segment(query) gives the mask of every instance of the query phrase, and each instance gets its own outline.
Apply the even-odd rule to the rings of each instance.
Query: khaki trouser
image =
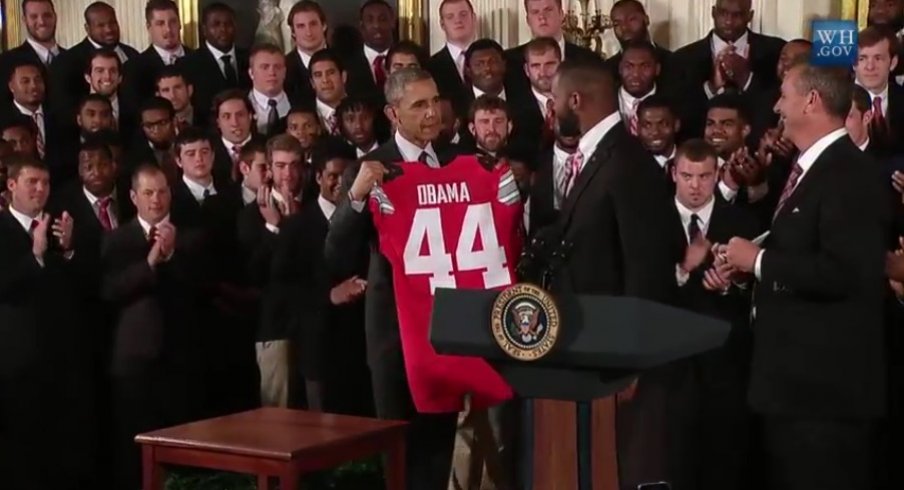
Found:
[[[466,401],[465,408],[459,415],[449,486],[449,490],[507,490],[509,486],[504,473],[502,456],[503,442],[500,427],[500,407],[480,410],[472,410],[469,401]]]
[[[275,340],[256,343],[256,356],[260,374],[260,390],[261,402],[262,406],[279,407],[288,407],[288,402],[291,365],[290,360],[290,342],[286,340]]]

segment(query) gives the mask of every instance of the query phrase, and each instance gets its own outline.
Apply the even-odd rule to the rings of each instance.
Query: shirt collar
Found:
[[[655,82],[652,89],[647,93],[639,97],[635,97],[628,92],[623,86],[619,88],[619,96],[620,100],[624,105],[623,110],[627,113],[633,113],[635,109],[635,105],[638,104],[647,98],[655,94],[657,90]]]
[[[561,162],[565,162],[572,154],[561,148],[557,145],[554,145],[553,148],[555,161]]]
[[[56,43],[52,48],[48,49],[41,44],[34,40],[30,37],[26,37],[26,41],[35,51],[38,55],[42,62],[46,63],[49,54],[52,53],[54,57],[58,56],[60,52],[59,46]]]
[[[558,44],[560,49],[561,59],[564,60],[566,59],[566,41],[564,35],[562,35],[557,41]]]
[[[90,204],[94,206],[102,197],[97,196],[92,193],[85,187],[83,187],[83,191]],[[115,191],[108,196],[106,196],[112,200],[114,200]]]
[[[600,142],[613,127],[621,121],[621,115],[616,111],[601,120],[597,124],[581,137],[579,142],[578,149],[583,156],[586,163]]]
[[[797,163],[802,169],[801,178],[815,162],[826,148],[842,137],[847,136],[847,130],[843,127],[830,132],[819,139],[799,155]]]
[[[858,145],[858,148],[862,151],[866,151],[866,150],[870,143],[870,139],[868,136],[867,138],[862,145]]]
[[[684,229],[686,230],[693,214],[697,215],[699,219],[699,224],[701,231],[707,230],[713,211],[715,199],[712,196],[707,203],[697,210],[693,210],[683,205],[676,196],[675,200],[675,204],[680,216]]]
[[[207,49],[212,53],[214,57],[218,62],[221,61],[222,56],[230,55],[234,64],[236,60],[235,49],[234,45],[228,52],[224,52],[214,47],[209,42],[205,42]]]
[[[711,38],[711,48],[714,56],[730,45],[734,46],[738,54],[744,58],[748,58],[749,50],[748,35],[749,31],[745,31],[735,42],[729,43],[721,38],[713,31]]]
[[[140,216],[138,216],[138,221],[146,237],[148,235],[150,230],[151,226],[157,226],[161,224],[168,223],[170,218],[169,214],[165,215],[159,222],[153,225],[145,220]]]
[[[285,204],[286,202],[286,198],[280,193],[275,189],[271,189],[271,195],[275,201],[281,204]],[[300,199],[300,195],[296,196],[295,196],[294,200],[299,203]]]
[[[17,220],[27,233],[31,233],[31,225],[35,218],[30,217],[22,213],[17,210],[10,204],[8,207],[9,212],[13,215],[13,217]]]
[[[253,190],[247,187],[243,183],[241,186],[242,199],[245,204],[248,204],[257,200],[257,193]]]
[[[312,59],[313,54],[309,54],[305,52],[299,48],[295,48],[300,58],[305,69],[309,69],[310,65],[311,57]],[[326,44],[325,44],[319,48],[314,52],[319,51],[327,48]]]
[[[320,207],[328,221],[331,220],[332,216],[336,209],[336,205],[326,199],[322,195],[318,195],[318,203]]]
[[[245,140],[237,144],[232,142],[228,140],[224,137],[221,138],[224,145],[229,152],[231,152],[234,146],[244,147],[246,145],[251,141],[252,138],[250,134]]]
[[[199,202],[204,200],[204,195],[205,191],[208,191],[209,195],[216,195],[216,190],[213,182],[206,187],[189,179],[187,176],[183,175],[183,182],[185,183],[193,197]]]
[[[668,161],[674,159],[677,151],[676,146],[672,146],[672,150],[668,156],[658,154],[654,154],[655,161],[660,165],[663,169]]]
[[[547,101],[551,99],[547,96],[537,91],[535,88],[531,87],[531,90],[535,98],[540,106],[544,116],[546,112]]]
[[[369,65],[369,66],[373,66],[375,59],[379,56],[387,56],[388,50],[381,52],[379,52],[369,46],[368,47],[365,43],[364,48],[364,53]]]
[[[180,44],[175,50],[169,51],[155,45],[152,45],[153,48],[164,62],[164,64],[168,64],[172,56],[180,58],[185,56],[184,46]]]
[[[397,131],[394,136],[394,140],[405,162],[417,162],[422,152],[426,151],[433,162],[428,162],[428,165],[434,167],[438,167],[439,161],[432,145],[432,143],[430,143],[423,149],[408,140]]]
[[[318,112],[323,120],[325,121],[332,117],[336,110],[336,109],[330,106],[318,98],[316,101],[316,105]]]
[[[39,115],[43,115],[43,105],[39,106],[36,111],[32,111],[19,103],[17,101],[12,101],[21,114],[25,115],[33,118],[36,114]]]
[[[374,151],[379,147],[379,143],[375,141],[371,147],[369,149],[365,150],[359,149],[361,148],[356,148],[356,153],[358,158],[360,158],[367,154],[368,154]]]
[[[477,87],[473,85],[473,89],[474,97],[475,99],[480,97],[481,95],[485,95],[486,93]],[[498,95],[498,97],[504,101],[506,100],[506,94],[505,89],[504,87]]]
[[[255,89],[251,90],[252,97],[257,105],[262,108],[269,109],[269,101],[271,98],[277,101],[278,106],[284,103],[288,103],[288,98],[285,91],[279,92],[281,93],[274,97],[270,97]]]
[[[883,105],[887,102],[889,94],[889,83],[887,83],[882,91],[878,93],[874,93],[870,90],[866,89],[871,99],[871,103],[877,97],[881,97]],[[865,89],[859,81],[854,82]]]
[[[446,46],[453,61],[457,61],[462,54],[466,52],[470,45],[470,44],[463,47],[460,47],[448,42],[447,41]]]

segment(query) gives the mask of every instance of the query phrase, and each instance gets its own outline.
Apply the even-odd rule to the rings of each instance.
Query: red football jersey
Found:
[[[428,332],[435,288],[499,289],[511,285],[515,279],[514,269],[520,249],[520,225],[523,209],[515,180],[507,164],[488,171],[472,156],[462,156],[442,168],[431,168],[420,163],[403,163],[401,175],[374,189],[371,195],[370,207],[379,237],[380,250],[392,264],[395,295],[404,357],[409,385],[418,412],[441,413],[461,411],[465,394],[471,394],[471,403],[476,409],[496,405],[512,397],[512,389],[497,372],[482,359],[437,354],[430,343]]]

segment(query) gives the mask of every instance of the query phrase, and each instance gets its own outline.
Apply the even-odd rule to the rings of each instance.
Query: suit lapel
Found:
[[[814,184],[814,182],[818,182],[826,167],[824,160],[831,156],[837,145],[842,144],[846,141],[851,144],[849,138],[844,136],[827,147],[807,171],[801,178],[791,194],[784,203],[775,216],[774,222],[778,222],[782,217],[793,212],[797,205],[807,194]]]
[[[11,234],[11,238],[19,241],[26,245],[28,245],[31,241],[29,234],[7,208],[4,211],[0,212],[0,217],[3,221],[3,225],[9,229]]]
[[[562,206],[562,213],[565,218],[569,219],[574,210],[575,205],[590,182],[601,167],[604,162],[608,159],[612,151],[614,145],[624,131],[623,125],[619,122],[613,127],[609,131],[602,139],[593,153],[585,163],[574,184],[574,188],[569,193]]]

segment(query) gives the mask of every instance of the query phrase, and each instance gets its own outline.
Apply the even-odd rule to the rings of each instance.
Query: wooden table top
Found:
[[[397,421],[390,421],[276,408],[262,408],[254,410],[191,423],[137,435],[135,441],[141,444],[148,445],[194,449],[281,460],[292,460],[303,456],[307,451],[321,451],[327,448],[352,445],[356,443],[403,433],[408,423]]]

